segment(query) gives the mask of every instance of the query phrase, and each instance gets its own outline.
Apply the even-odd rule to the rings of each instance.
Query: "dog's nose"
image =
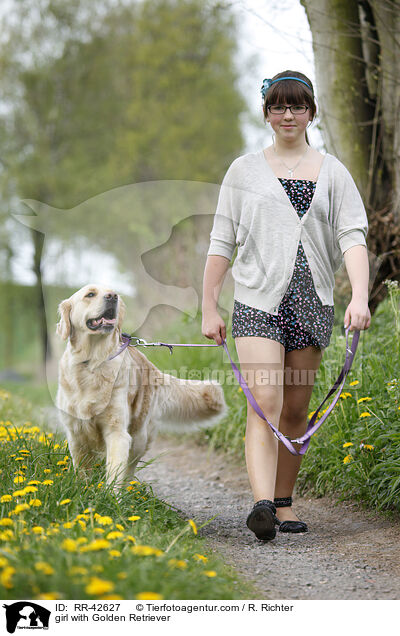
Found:
[[[108,301],[113,302],[117,302],[118,298],[118,294],[114,293],[108,293],[103,297]]]

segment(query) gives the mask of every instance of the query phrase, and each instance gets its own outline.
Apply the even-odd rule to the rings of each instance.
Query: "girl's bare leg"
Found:
[[[285,353],[285,382],[283,396],[283,407],[280,415],[279,430],[285,435],[289,435],[292,439],[300,437],[305,433],[307,427],[309,403],[311,398],[316,373],[320,365],[324,350],[313,346],[299,350],[295,350]],[[292,496],[293,491],[301,463],[302,457],[292,455],[283,444],[279,444],[275,492],[274,496],[278,498]],[[282,521],[299,519],[290,507],[277,508],[277,516]],[[300,445],[294,444],[295,448],[299,449]]]
[[[285,356],[284,347],[279,342],[262,337],[236,337],[235,342],[242,373],[253,395],[266,417],[277,427],[279,422],[283,400],[283,371]],[[264,499],[274,500],[274,495],[278,456],[278,442],[267,423],[260,418],[248,402],[247,407],[247,424],[245,440],[245,451],[248,474],[253,494],[254,502]]]

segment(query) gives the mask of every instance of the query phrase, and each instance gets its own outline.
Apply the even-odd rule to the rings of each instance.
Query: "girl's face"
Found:
[[[288,141],[292,140],[295,141],[302,137],[305,137],[305,132],[308,124],[312,119],[309,108],[304,114],[293,114],[288,107],[292,104],[283,104],[286,108],[285,113],[279,114],[271,113],[270,109],[267,110],[268,115],[266,119],[270,124],[277,137],[283,140]]]

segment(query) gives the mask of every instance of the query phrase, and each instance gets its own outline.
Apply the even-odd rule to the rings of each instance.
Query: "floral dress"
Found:
[[[234,338],[244,336],[259,336],[268,338],[278,341],[285,346],[285,351],[304,348],[312,345],[323,349],[329,345],[334,319],[334,307],[329,305],[323,305],[316,292],[311,272],[301,241],[299,243],[293,274],[288,288],[279,306],[277,315],[270,314],[262,310],[245,305],[235,300],[232,318],[232,334]],[[279,178],[281,183],[300,219],[306,213],[311,203],[315,191],[316,183],[308,180],[296,180]]]

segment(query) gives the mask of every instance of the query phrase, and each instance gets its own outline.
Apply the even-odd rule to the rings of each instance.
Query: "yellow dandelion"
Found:
[[[63,525],[64,528],[69,529],[73,528],[75,524],[75,522],[65,522]]]
[[[25,503],[21,504],[18,504],[14,509],[12,512],[14,514],[19,514],[19,513],[29,509],[29,505]]]
[[[204,563],[208,561],[208,558],[203,555],[199,554],[200,553],[195,553],[193,556],[193,557],[195,560],[204,562]]]
[[[56,600],[60,598],[60,593],[56,592],[47,592],[49,593],[44,593],[39,595],[37,598],[39,600]]]
[[[129,541],[133,543],[136,543],[136,539],[132,536],[131,535],[127,535],[125,538],[125,540]]]
[[[93,529],[94,533],[99,534],[104,534],[105,532],[106,531],[102,528],[98,528],[96,527]]]
[[[118,531],[119,529],[122,533],[125,529],[124,526],[120,524],[116,524],[115,526]]]
[[[349,442],[345,443],[344,443],[342,447],[345,448],[355,445],[353,443]]]
[[[40,484],[41,482],[37,480],[32,480],[28,482],[28,486],[31,485],[35,486]]]
[[[108,533],[106,538],[110,540],[116,539],[121,537],[122,535],[123,537],[123,533],[119,531],[113,531],[109,533]]]
[[[374,446],[373,445],[365,444],[361,443],[360,446],[360,448],[363,448],[367,450],[374,450]]]
[[[7,559],[3,557],[0,557],[0,568],[5,568],[8,564],[9,563]]]
[[[10,529],[6,529],[5,531],[1,532],[0,533],[0,540],[3,541],[10,541],[14,539],[14,534],[12,530]]]
[[[24,489],[25,494],[37,492],[38,490],[35,486],[31,485],[27,485]]]
[[[66,540],[65,538],[61,544],[61,548],[66,551],[69,552],[76,552],[77,550],[77,543],[73,539],[67,538]]]
[[[167,564],[171,567],[175,567],[179,569],[183,569],[187,568],[187,563],[183,560],[174,559],[170,559]]]
[[[88,542],[88,541],[87,537],[80,537],[76,539],[77,544],[80,545]]]
[[[43,527],[39,526],[33,526],[32,528],[32,532],[35,534],[42,534],[44,531]]]
[[[213,577],[217,576],[217,575],[216,571],[212,570],[207,570],[203,571],[204,576]]]
[[[368,412],[364,412],[360,414],[360,417],[369,417],[372,415]]]
[[[189,524],[192,528],[195,535],[197,535],[198,531],[197,532],[197,527],[195,523],[192,519],[189,519],[188,522]]]
[[[84,521],[80,519],[77,522],[82,529],[85,530],[86,530],[86,526],[87,528],[85,521]]]
[[[89,584],[85,588],[86,593],[90,596],[98,596],[104,594],[108,592],[112,592],[114,588],[114,584],[110,581],[103,580],[97,577],[91,577]]]
[[[3,518],[1,519],[0,520],[0,526],[13,526],[14,523],[12,519],[8,518]]]
[[[14,567],[10,566],[6,566],[3,570],[0,575],[0,582],[5,588],[10,589],[13,587],[12,578],[16,571]]]
[[[80,550],[82,552],[95,551],[105,549],[109,547],[110,547],[110,542],[104,539],[95,539],[87,545],[83,546]]]
[[[340,398],[345,399],[347,399],[347,395],[345,393],[341,393],[340,396]]]
[[[352,461],[352,459],[351,455],[347,455],[343,460],[343,463],[346,464]]]
[[[355,380],[351,382],[350,381],[349,386],[355,386],[359,384],[359,381],[357,380]]]
[[[52,566],[51,567],[48,563],[41,561],[34,564],[36,565],[34,566],[37,571],[49,576],[53,574],[54,574],[54,570]]]
[[[14,481],[15,484],[23,483],[26,479],[21,475],[19,475],[15,477],[13,481]]]
[[[115,558],[119,557],[121,556],[121,552],[117,550],[114,549],[109,551],[109,556]]]
[[[40,507],[42,504],[41,500],[37,499],[31,499],[29,502],[29,506],[36,507]]]
[[[136,480],[132,481],[130,481],[129,484],[132,485],[140,483]]]
[[[54,483],[54,481],[50,479],[47,479],[42,481],[42,485],[53,485]]]
[[[0,503],[6,503],[12,501],[12,495],[7,494],[0,497]]]
[[[12,496],[16,498],[18,497],[22,497],[26,495],[27,494],[25,489],[21,489],[23,490],[17,490],[13,492]]]
[[[68,575],[71,576],[71,577],[80,575],[85,576],[89,573],[88,572],[87,568],[79,566],[72,566],[68,572]]]
[[[45,469],[42,471],[46,474],[48,474],[52,472],[51,469]]]
[[[135,515],[128,517],[128,520],[133,522],[140,519],[142,517]]]
[[[154,592],[146,591],[147,592],[143,592],[136,595],[136,599],[141,600],[159,600],[163,599],[163,595]]]
[[[131,548],[131,551],[135,554],[141,556],[152,556],[150,555],[161,556],[163,553],[163,551],[157,548],[152,547],[147,545],[136,545]]]
[[[101,525],[112,525],[113,523],[113,522],[112,518],[108,516],[104,516],[104,517],[99,516],[97,519],[97,523],[98,523]]]
[[[357,403],[361,403],[365,401],[370,401],[373,399],[370,397],[362,397],[357,400]]]
[[[67,504],[71,502],[71,499],[65,499],[61,501],[60,501],[59,505],[62,506]]]

